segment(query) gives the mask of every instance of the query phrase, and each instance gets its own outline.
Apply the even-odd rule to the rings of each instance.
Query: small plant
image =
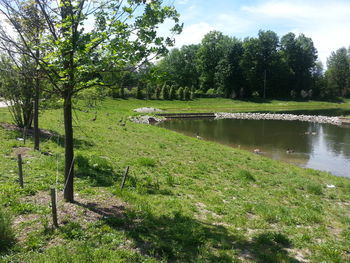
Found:
[[[156,163],[155,160],[151,159],[152,158],[143,157],[141,159],[140,157],[137,161],[138,164],[145,167],[155,167]]]
[[[252,182],[256,181],[256,179],[249,171],[245,170],[240,170],[238,173],[239,178],[240,178],[246,181],[254,181]]]
[[[310,194],[321,195],[322,195],[323,192],[322,187],[320,184],[310,183],[311,184],[307,185],[307,190]]]
[[[10,215],[4,210],[0,207],[0,252],[6,250],[14,244],[15,238],[14,233],[12,227],[12,223]]]
[[[76,222],[70,222],[60,228],[61,233],[62,233],[64,238],[72,240],[79,240],[83,239],[85,235],[84,232],[84,231],[80,224]]]

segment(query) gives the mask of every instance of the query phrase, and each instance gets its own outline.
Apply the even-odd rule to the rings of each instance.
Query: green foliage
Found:
[[[155,97],[157,100],[160,99],[161,92],[161,88],[160,90],[159,86],[157,86],[155,92]]]
[[[140,86],[138,86],[136,92],[136,98],[139,99],[143,99],[144,97],[142,90]]]
[[[9,248],[13,245],[15,241],[15,237],[14,232],[12,228],[12,221],[10,216],[9,213],[0,206],[0,252],[2,252]]]
[[[165,84],[164,84],[161,91],[161,98],[164,100],[169,100],[169,86]]]
[[[256,180],[256,179],[249,171],[245,170],[240,170],[238,173],[239,178],[243,179],[242,180],[255,182]]]
[[[176,99],[176,91],[174,86],[173,85],[170,87],[169,96],[170,100],[172,100]]]
[[[178,90],[178,96],[179,100],[184,100],[184,91],[183,87],[180,87]]]
[[[139,166],[150,167],[155,167],[156,165],[156,161],[154,159],[146,157],[142,157],[142,158],[137,159],[137,164],[141,165]]]
[[[350,54],[346,48],[341,48],[331,54],[327,61],[327,69],[326,74],[327,88],[326,93],[331,96],[350,96]]]
[[[190,91],[188,87],[185,87],[185,88],[183,92],[183,99],[186,100],[190,100]]]
[[[313,183],[311,183],[306,186],[308,192],[312,194],[318,195],[322,195],[323,194],[323,190],[321,185],[319,184]]]

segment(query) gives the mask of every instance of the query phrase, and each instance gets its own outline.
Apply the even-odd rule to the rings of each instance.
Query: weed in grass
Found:
[[[156,161],[154,159],[147,157],[142,157],[138,159],[137,159],[136,163],[141,166],[148,167],[155,167],[156,165]]]
[[[11,247],[14,243],[15,239],[15,236],[12,227],[12,222],[11,217],[7,211],[0,207],[0,252],[2,252],[6,250]]]
[[[83,229],[81,225],[77,222],[69,222],[59,228],[60,231],[65,239],[76,240],[82,240],[85,236],[84,230]]]
[[[249,171],[245,170],[240,170],[238,173],[238,177],[243,180],[245,181],[249,181],[254,182],[256,181],[256,179]]]
[[[321,195],[323,194],[323,190],[321,185],[316,183],[309,183],[306,188],[307,190],[310,194]]]

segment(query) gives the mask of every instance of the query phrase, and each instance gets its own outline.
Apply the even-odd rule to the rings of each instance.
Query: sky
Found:
[[[179,18],[184,24],[184,28],[182,34],[176,37],[176,47],[180,47],[184,45],[199,43],[205,34],[212,30],[218,30],[227,35],[243,39],[246,37],[256,37],[259,30],[271,30],[277,33],[281,37],[290,31],[296,34],[304,33],[307,37],[311,37],[318,52],[319,59],[326,66],[327,57],[334,51],[342,47],[350,47],[350,0],[266,0],[171,0],[182,17]]]

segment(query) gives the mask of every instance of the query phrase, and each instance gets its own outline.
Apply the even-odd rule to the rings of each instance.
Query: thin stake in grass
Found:
[[[58,228],[58,224],[57,209],[57,199],[56,190],[55,188],[51,188],[51,200],[52,212],[53,226],[57,228]]]
[[[125,184],[126,179],[128,175],[129,170],[129,166],[127,166],[124,172],[122,181],[121,185],[121,189],[123,189]]]
[[[18,166],[19,182],[21,188],[25,187],[24,186],[23,173],[22,161],[22,157],[21,154],[19,154],[17,155],[18,159]]]

